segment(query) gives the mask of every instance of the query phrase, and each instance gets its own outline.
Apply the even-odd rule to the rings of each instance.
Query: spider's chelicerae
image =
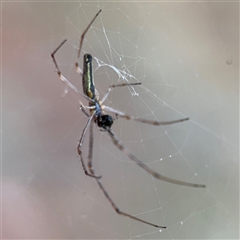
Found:
[[[126,119],[157,126],[178,123],[188,120],[187,118],[164,122],[154,121],[144,119],[131,116],[107,106],[103,105],[109,94],[113,88],[138,85],[142,83],[125,83],[112,85],[109,87],[107,92],[101,100],[99,100],[98,92],[96,91],[92,74],[92,56],[88,53],[84,55],[83,62],[83,70],[81,70],[78,63],[85,35],[90,27],[101,11],[99,10],[82,34],[80,39],[80,43],[78,53],[77,52],[76,70],[82,77],[83,94],[81,94],[75,86],[74,86],[62,75],[55,58],[56,53],[67,40],[66,39],[55,49],[51,55],[57,71],[59,78],[68,85],[68,86],[88,100],[89,106],[84,106],[80,101],[80,108],[88,118],[87,123],[83,130],[78,144],[77,149],[83,169],[86,175],[95,179],[103,193],[110,203],[111,205],[118,214],[125,216],[143,223],[159,228],[167,228],[164,226],[160,226],[143,220],[121,211],[115,204],[100,181],[101,176],[96,176],[92,166],[93,144],[93,128],[94,122],[101,129],[108,133],[113,143],[119,150],[123,152],[132,160],[147,172],[157,179],[176,184],[198,188],[205,188],[205,185],[190,183],[169,178],[162,175],[156,172],[150,168],[140,160],[126,148],[123,145],[116,136],[111,128],[113,121],[113,117],[105,112],[111,113],[117,117],[121,117]],[[89,144],[88,165],[86,166],[83,160],[82,153],[82,147],[88,127],[90,133]],[[89,113],[85,110],[88,109]]]

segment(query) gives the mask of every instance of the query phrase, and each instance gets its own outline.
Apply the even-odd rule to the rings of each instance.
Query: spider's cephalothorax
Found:
[[[111,127],[113,123],[113,119],[111,115],[101,115],[101,114],[97,116],[95,120],[96,124],[97,122],[98,127],[103,129],[105,130],[109,130]]]
[[[112,123],[113,125],[113,120],[112,116],[107,114],[103,114],[103,111],[101,106],[98,100],[96,98],[94,102],[95,103],[91,103],[88,105],[96,107],[95,108],[95,116],[94,120],[95,122],[98,126],[100,128],[107,131],[107,130],[111,129]]]

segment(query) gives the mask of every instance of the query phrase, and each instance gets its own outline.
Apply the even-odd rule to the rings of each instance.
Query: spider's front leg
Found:
[[[198,188],[206,188],[206,185],[202,184],[198,184],[192,183],[187,182],[174,179],[164,176],[155,171],[150,168],[133,154],[126,148],[124,146],[116,136],[112,130],[110,129],[108,129],[109,136],[110,136],[113,143],[119,150],[123,152],[132,160],[147,172],[151,174],[154,178],[167,182],[174,184],[191,187]]]
[[[132,219],[143,223],[157,228],[161,228],[165,229],[166,227],[151,223],[141,219],[129,214],[124,212],[119,209],[113,201],[112,199],[103,185],[99,180],[98,178],[95,178],[100,188],[107,199],[110,203],[112,207],[116,212],[118,214],[123,216],[128,217]],[[95,175],[92,164],[93,150],[93,122],[91,122],[90,125],[90,132],[89,145],[88,164],[88,168],[90,173],[95,176]],[[110,131],[108,130],[106,129],[106,131]]]
[[[82,133],[77,147],[77,151],[80,157],[80,159],[84,172],[86,175],[94,178],[99,179],[102,177],[100,176],[95,176],[94,173],[92,174],[88,172],[84,162],[83,160],[82,153],[82,148],[86,133],[89,126],[92,122],[95,115],[95,113],[93,113],[89,118],[87,123],[85,127],[84,128]],[[89,163],[88,164],[89,166]]]

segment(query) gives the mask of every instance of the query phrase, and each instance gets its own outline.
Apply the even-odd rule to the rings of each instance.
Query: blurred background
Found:
[[[70,2],[16,2],[2,2],[2,189],[2,238],[9,239],[154,239],[239,239],[239,9],[239,3],[207,2],[171,2],[167,3],[115,2],[96,2],[92,3]],[[94,127],[94,168],[97,175],[102,175],[102,182],[115,203],[121,210],[147,221],[168,227],[163,231],[116,214],[94,180],[84,175],[76,149],[82,131],[88,119],[79,109],[79,100],[87,104],[84,98],[70,89],[58,78],[50,54],[64,38],[69,39],[55,56],[63,75],[81,91],[82,87],[81,78],[75,71],[74,67],[81,34],[99,9],[103,10],[86,35],[80,60],[81,67],[84,52],[91,53],[94,58],[93,69],[96,86],[101,98],[109,85],[126,82],[142,82],[141,86],[113,90],[105,104],[134,116],[163,121],[189,117],[190,121],[163,127],[158,127],[120,119],[116,119],[112,129],[125,146],[150,167],[166,176],[185,181],[207,185],[207,189],[197,189],[179,186],[157,180],[133,163],[113,145],[107,134]],[[88,154],[88,137],[86,137],[83,149],[85,161]]]

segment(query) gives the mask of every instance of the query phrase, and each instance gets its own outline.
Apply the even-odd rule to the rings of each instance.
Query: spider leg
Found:
[[[167,227],[154,224],[143,220],[139,218],[135,217],[131,215],[121,211],[115,204],[105,189],[101,182],[97,179],[96,180],[100,188],[103,192],[105,196],[108,200],[113,208],[116,212],[117,214],[122,215],[126,217],[128,217],[132,219],[143,223],[157,228],[161,228],[166,229]]]
[[[88,113],[87,113],[84,108],[80,103],[80,105],[79,109],[88,117],[90,117]]]
[[[95,110],[95,106],[85,106],[81,105],[81,101],[80,103],[80,107],[77,109],[80,109],[87,117],[91,117],[90,116],[85,110],[85,108]]]
[[[68,86],[73,90],[78,93],[80,93],[78,89],[72,84],[62,75],[57,63],[56,58],[55,60],[55,55],[56,53],[62,46],[67,40],[66,38],[52,53],[51,56],[52,58],[57,71],[57,73],[60,79]]]
[[[78,51],[77,60],[75,64],[76,70],[78,73],[82,75],[82,71],[80,67],[79,66],[78,61],[80,57],[81,50],[82,48],[83,42],[85,35],[89,29],[92,24],[95,20],[102,10],[99,10],[97,13],[86,28],[82,34],[80,40],[79,48]]]
[[[79,154],[81,163],[84,171],[86,175],[94,178],[99,179],[102,177],[100,176],[96,176],[93,174],[88,173],[87,169],[86,168],[85,164],[83,160],[82,153],[82,147],[86,133],[89,126],[90,125],[91,127],[91,123],[93,123],[93,121],[92,121],[94,116],[95,116],[95,111],[89,118],[87,123],[85,127],[84,128],[79,141],[77,148],[78,154]]]
[[[100,188],[107,199],[110,203],[114,210],[115,210],[117,214],[125,216],[135,220],[149,225],[154,227],[161,228],[167,228],[164,226],[160,226],[143,220],[126,213],[121,211],[115,204],[108,193],[107,192],[103,185],[98,178],[95,178]],[[90,133],[89,146],[88,163],[88,168],[90,173],[94,176],[95,176],[94,169],[93,171],[92,165],[93,147],[93,123],[95,123],[91,121],[90,126],[90,130],[89,128]]]
[[[116,117],[121,117],[128,120],[133,120],[139,122],[153,125],[157,126],[162,125],[168,125],[178,123],[189,120],[189,118],[184,118],[171,121],[156,121],[144,119],[142,118],[134,117],[114,109],[108,106],[103,105],[102,108],[102,109],[110,112],[116,115]]]
[[[92,167],[92,163],[93,149],[93,141],[94,143],[93,136],[93,123],[95,122],[91,122],[90,125],[89,133],[90,131],[89,140],[89,145],[88,160],[88,168],[90,173],[94,175],[94,171]]]
[[[112,141],[117,148],[123,152],[132,160],[142,168],[149,173],[154,177],[157,179],[167,182],[179,185],[191,187],[200,188],[205,188],[206,186],[206,185],[190,183],[169,178],[160,174],[156,172],[150,168],[140,160],[134,155],[126,148],[123,145],[111,129],[109,129],[107,130],[112,140]]]
[[[60,44],[51,54],[51,56],[53,60],[55,67],[57,71],[57,73],[60,79],[61,80],[69,87],[73,90],[79,94],[84,96],[86,99],[86,96],[79,92],[79,91],[67,78],[63,76],[60,70],[56,60],[55,57],[55,55],[57,52],[63,45],[67,40],[66,38],[64,41],[60,43]],[[84,114],[88,116],[88,115],[85,110],[85,108],[90,108],[86,106],[84,106],[84,104],[80,101],[79,100],[80,106],[79,110],[80,108],[84,113]]]
[[[106,100],[109,95],[109,94],[113,88],[119,87],[130,86],[137,85],[141,85],[141,83],[122,83],[124,84],[119,84],[111,85],[108,89],[107,93],[105,94],[103,98],[100,102],[101,105],[105,100]]]

